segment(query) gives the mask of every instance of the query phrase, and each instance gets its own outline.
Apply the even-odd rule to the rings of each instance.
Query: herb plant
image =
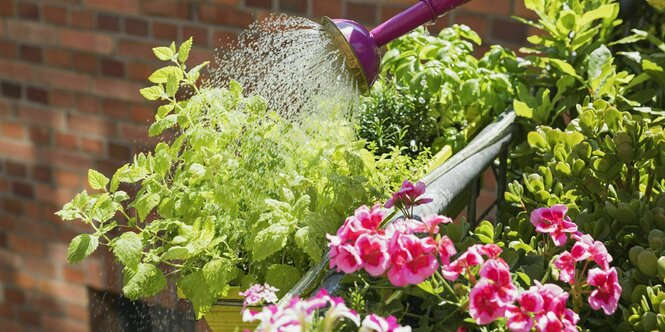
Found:
[[[319,118],[297,125],[282,118],[259,96],[245,97],[239,84],[231,82],[228,89],[197,86],[198,73],[207,63],[189,69],[185,64],[192,44],[191,39],[179,46],[153,48],[155,56],[169,65],[154,72],[149,79],[155,85],[140,90],[145,99],[161,102],[149,131],[152,136],[171,131],[151,152],[136,155],[133,161],[117,170],[110,179],[95,170],[89,170],[88,179],[93,192],[83,191],[57,213],[63,220],[84,220],[95,232],[76,236],[68,248],[68,260],[73,263],[79,262],[96,250],[99,245],[107,246],[124,268],[124,293],[130,300],[155,295],[163,289],[169,275],[173,277],[200,317],[218,297],[226,295],[230,284],[246,287],[256,282],[268,282],[285,292],[297,281],[305,270],[322,258],[324,234],[334,231],[351,208],[361,202],[378,200],[406,175],[419,174],[423,160],[412,160],[395,153],[378,158],[364,147],[366,142],[355,140],[352,126],[343,119]],[[185,99],[176,99],[179,89],[188,89],[192,95]]]

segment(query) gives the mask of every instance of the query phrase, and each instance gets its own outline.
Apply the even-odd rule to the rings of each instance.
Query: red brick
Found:
[[[75,28],[90,29],[94,27],[94,16],[92,12],[84,9],[85,10],[72,10],[70,13],[71,26]]]
[[[86,51],[103,54],[110,54],[113,50],[114,46],[114,42],[112,38],[108,36],[89,32],[66,29],[60,32],[60,42],[63,46],[78,50]]]
[[[77,70],[92,74],[97,72],[97,60],[95,56],[91,54],[79,52],[75,52],[73,56],[73,62],[74,66]]]
[[[170,41],[175,41],[178,37],[178,30],[177,26],[168,23],[158,22],[154,22],[152,26],[153,34],[154,38]]]
[[[104,114],[115,119],[120,119],[124,120],[129,118],[129,114],[127,104],[125,101],[123,101],[112,99],[104,99],[102,102],[102,110]]]
[[[136,122],[143,123],[150,122],[154,120],[154,117],[155,111],[151,108],[143,106],[135,106],[131,107],[131,116],[132,120]]]
[[[35,63],[41,63],[43,58],[42,54],[42,50],[41,48],[29,45],[21,45],[20,48],[21,58],[25,61]]]
[[[9,17],[14,16],[14,1],[0,1],[0,17],[2,16]]]
[[[101,141],[93,139],[82,138],[81,141],[81,147],[83,151],[88,152],[99,155],[103,153],[104,151],[103,145]]]
[[[16,310],[18,320],[27,326],[35,328],[42,328],[41,315],[38,310],[34,310],[29,308],[20,308]]]
[[[4,198],[2,201],[2,207],[4,211],[5,212],[11,214],[19,215],[23,214],[24,210],[23,209],[23,203],[19,200],[11,198]],[[0,142],[0,146],[4,145],[2,144],[4,143]]]
[[[85,322],[89,321],[89,316],[90,310],[88,306],[84,304],[65,304],[64,307],[65,312],[65,316],[76,321]]]
[[[504,16],[508,16],[511,11],[511,0],[474,0],[465,4],[463,8],[466,10],[478,13],[495,15]],[[518,0],[518,2],[522,0]]]
[[[145,14],[158,16],[171,17],[182,19],[190,19],[190,8],[189,3],[184,1],[178,0],[143,0],[143,11]]]
[[[12,187],[12,191],[15,195],[20,197],[29,199],[34,198],[34,192],[33,187],[29,184],[25,182],[20,182],[16,181],[18,182],[13,182]]]
[[[52,186],[43,184],[36,184],[35,187],[36,196],[36,200],[41,203],[51,203],[57,205],[58,207],[55,211],[59,210],[63,205],[70,201],[75,196],[77,192],[63,188],[64,187],[53,188]],[[55,219],[57,220],[52,220],[52,223],[57,225],[62,223],[62,220],[59,220],[59,217],[55,216],[54,212],[46,214],[43,218],[46,222],[51,222],[49,219]],[[59,261],[66,261],[66,257],[65,259]],[[66,254],[66,247],[65,252]]]
[[[15,43],[10,41],[2,40],[0,40],[0,57],[5,58],[16,58],[18,54],[17,47]]]
[[[30,86],[26,88],[26,93],[27,99],[33,102],[43,104],[48,104],[48,91],[45,89],[38,87],[30,87]]]
[[[226,45],[233,42],[233,41],[237,40],[238,35],[237,32],[233,31],[227,31],[222,30],[218,31],[215,31],[212,38],[212,45],[216,47],[220,47]]]
[[[461,12],[459,13],[455,13],[452,20],[454,24],[463,24],[468,26],[482,36],[487,36],[487,21],[485,16],[471,13],[467,12]]]
[[[85,281],[85,272],[76,266],[72,266],[64,265],[62,271],[64,280],[75,284],[83,284]]]
[[[377,23],[377,6],[373,4],[347,3],[346,10],[346,17],[350,19],[355,21],[372,25]]]
[[[74,108],[76,104],[75,98],[73,93],[67,91],[61,90],[54,90],[51,97],[51,105],[58,107],[69,108]]]
[[[57,186],[61,187],[72,188],[80,188],[82,184],[82,175],[78,173],[64,170],[56,170],[54,173],[54,182]]]
[[[114,12],[118,13],[129,14],[139,14],[139,5],[140,1],[132,0],[83,0],[83,3],[86,8],[96,9],[102,11]]]
[[[77,99],[77,110],[81,112],[93,114],[99,113],[99,99],[93,96],[81,95]]]
[[[194,44],[200,47],[208,47],[208,29],[204,27],[184,26],[182,30],[181,40],[186,40],[192,36]]]
[[[281,11],[285,11],[292,12],[300,14],[306,14],[307,12],[307,1],[305,0],[280,0],[279,3],[279,10]]]
[[[25,164],[17,162],[11,161],[7,161],[5,165],[6,170],[8,175],[9,175],[13,177],[25,177],[27,174],[27,168]]]
[[[19,105],[18,110],[19,118],[23,121],[29,124],[41,125],[46,126],[52,128],[62,128],[64,124],[64,118],[62,113],[54,111],[50,109],[46,108],[36,107],[25,105]]]
[[[230,7],[223,7],[206,4],[200,4],[199,13],[200,18],[205,22],[224,25],[228,25],[238,27],[246,27],[254,21],[251,13]]]
[[[523,44],[526,42],[527,32],[527,26],[519,22],[513,20],[494,18],[492,24],[491,29],[492,33],[493,41],[499,41],[519,44]]]
[[[69,67],[71,64],[71,54],[69,51],[57,48],[53,48],[47,47],[44,51],[44,59],[46,63],[51,66],[65,68]]]
[[[65,8],[48,5],[44,5],[43,10],[44,20],[49,23],[57,25],[61,25],[63,26],[67,25],[67,12]]]
[[[19,17],[23,19],[35,20],[39,20],[40,14],[39,7],[35,4],[22,2],[18,2],[17,4],[17,8],[18,16]]]
[[[49,128],[45,127],[31,127],[29,130],[30,141],[38,145],[49,145],[50,143],[50,132]]]
[[[23,139],[25,136],[25,129],[23,125],[16,123],[0,122],[0,132],[4,137],[8,137],[14,139]]]
[[[100,262],[100,260],[89,260],[87,263],[86,279],[86,283],[91,286],[96,288],[101,289],[107,288],[109,283],[106,277]],[[106,264],[105,268],[113,268],[114,265],[112,264]]]
[[[272,0],[246,0],[244,5],[251,7],[255,7],[267,9],[271,9],[272,7]],[[330,1],[325,1],[328,2]]]
[[[381,21],[385,21],[395,16],[407,8],[403,6],[382,6],[380,10],[380,19]]]
[[[24,257],[22,266],[24,271],[29,272],[35,275],[39,275],[41,277],[54,278],[56,274],[55,271],[56,271],[54,262],[52,262],[42,257]],[[41,233],[45,227],[41,227],[40,233],[35,233],[43,237],[47,237],[47,234]],[[30,301],[32,305],[35,302]],[[43,224],[40,221],[39,224]]]
[[[148,128],[144,125],[120,124],[120,136],[124,138],[131,141],[144,141],[148,138],[147,131]]]
[[[3,82],[1,83],[0,84],[0,92],[3,96],[11,98],[20,99],[22,95],[22,93],[21,86],[18,84],[10,82]]]
[[[86,287],[63,282],[55,281],[48,279],[39,279],[37,282],[37,289],[45,294],[58,298],[63,303],[87,303],[87,291]],[[60,331],[68,331],[67,329]]]
[[[75,153],[62,151],[46,150],[46,151],[41,152],[40,156],[42,161],[49,161],[54,166],[59,166],[73,169],[86,172],[90,168],[91,164],[91,160],[87,158]]]
[[[87,115],[73,115],[73,114],[68,117],[68,127],[70,131],[75,132],[82,132],[88,134],[96,134],[101,136],[105,136],[116,137],[116,127],[114,122],[103,120],[96,117],[91,116]]]
[[[124,26],[125,32],[132,35],[143,36],[148,36],[148,24],[146,20],[135,18],[125,18],[124,22]]]
[[[42,24],[33,22],[10,20],[7,23],[7,31],[10,37],[16,40],[20,40],[24,42],[31,42],[40,45],[50,45],[54,43],[58,40],[58,31],[52,27]]]
[[[99,96],[119,99],[131,101],[144,101],[138,91],[144,86],[138,84],[125,81],[105,78],[98,78],[93,81],[93,92]]]
[[[20,81],[26,82],[31,81],[31,74],[33,66],[23,63],[6,60],[0,60],[0,77],[3,76],[11,80]]]
[[[103,76],[117,77],[119,78],[124,77],[124,65],[122,62],[111,59],[101,59],[100,62],[100,71]]]
[[[41,241],[35,241],[32,237],[21,235],[14,233],[10,233],[8,237],[9,243],[10,248],[15,250],[20,253],[24,254],[41,255],[45,253],[45,248]]]
[[[97,15],[97,28],[100,30],[116,32],[120,31],[120,20],[118,16],[101,13]]]
[[[56,146],[58,147],[67,149],[72,150],[76,150],[77,148],[77,143],[76,138],[74,135],[63,133],[57,133],[55,134],[55,138]]]
[[[117,54],[123,56],[130,58],[139,58],[149,60],[156,60],[151,48],[155,47],[154,43],[134,41],[135,40],[120,40],[118,44],[118,49]]]
[[[108,154],[110,158],[120,160],[126,160],[130,159],[131,155],[131,150],[129,147],[122,145],[114,143],[109,143],[108,146]]]
[[[49,166],[41,165],[36,165],[32,167],[32,177],[38,181],[46,183],[50,183],[51,181],[51,169]]]

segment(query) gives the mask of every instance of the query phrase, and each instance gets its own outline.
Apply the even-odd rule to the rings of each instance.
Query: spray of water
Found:
[[[358,103],[359,98],[358,83],[346,69],[345,59],[328,34],[321,25],[305,18],[293,17],[281,14],[271,16],[253,24],[239,36],[237,41],[229,47],[216,50],[215,65],[207,84],[214,87],[223,87],[232,79],[241,83],[249,94],[255,94],[266,98],[271,108],[285,118],[296,123],[314,117],[318,118],[343,117],[350,115]]]

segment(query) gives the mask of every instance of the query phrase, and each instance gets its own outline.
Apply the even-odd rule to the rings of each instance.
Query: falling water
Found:
[[[207,84],[216,87],[223,87],[232,79],[241,83],[249,94],[255,94],[265,97],[271,108],[287,119],[298,122],[311,117],[330,116],[330,114],[349,115],[357,104],[359,99],[358,84],[351,74],[346,70],[345,59],[328,34],[321,25],[305,18],[283,15],[274,15],[253,24],[239,36],[237,42],[230,47],[217,50],[214,69]]]

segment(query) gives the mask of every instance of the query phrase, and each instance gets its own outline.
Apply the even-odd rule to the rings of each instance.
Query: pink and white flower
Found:
[[[418,181],[415,185],[406,179],[402,184],[401,188],[388,199],[384,205],[386,208],[390,208],[394,206],[407,209],[411,207],[428,203],[432,202],[431,198],[417,198],[425,193],[426,185],[422,182]]]
[[[556,246],[563,246],[568,240],[566,233],[572,233],[577,231],[577,225],[571,221],[569,217],[565,215],[567,211],[567,207],[564,205],[558,204],[548,208],[540,208],[532,211],[530,218],[532,223],[535,227],[537,232],[550,234],[551,237]]]
[[[571,253],[565,250],[562,254],[558,255],[554,261],[555,266],[559,271],[559,280],[566,283],[573,284],[575,280],[575,267],[576,261]]]
[[[619,283],[616,269],[613,267],[607,270],[603,270],[599,268],[594,268],[589,270],[587,280],[588,284],[596,287],[589,296],[589,305],[595,310],[602,308],[606,315],[611,315],[616,311],[618,302],[622,289]]]
[[[448,236],[444,235],[440,240],[438,246],[439,254],[439,258],[443,266],[450,264],[450,258],[456,254],[456,249],[453,242]]]
[[[390,263],[390,256],[388,252],[388,242],[381,237],[364,234],[358,238],[355,245],[357,249],[364,268],[371,276],[378,276],[384,274],[388,268]]]
[[[388,318],[384,318],[374,314],[369,314],[371,315],[365,317],[358,332],[410,332],[411,328],[407,326],[401,326],[397,323],[397,319],[393,316],[389,316]]]
[[[590,259],[600,266],[605,270],[609,269],[609,264],[613,259],[602,242],[596,241],[588,234],[582,235],[577,234],[572,236],[577,242],[572,246],[571,253],[576,261],[580,261]]]
[[[421,239],[414,235],[406,235],[395,233],[391,240],[389,249],[391,266],[387,274],[389,281],[396,286],[405,286],[409,284],[418,284],[433,275],[438,267],[438,262],[436,258],[437,245],[431,237]]]
[[[475,320],[477,324],[483,325],[488,324],[503,316],[507,308],[503,303],[497,300],[496,289],[490,280],[486,279],[481,279],[472,289],[469,296],[469,315]]]
[[[239,295],[245,297],[243,304],[243,308],[250,306],[255,306],[264,303],[276,303],[278,300],[276,293],[279,289],[271,286],[267,284],[262,285],[258,284],[253,285],[244,292],[240,292]]]

